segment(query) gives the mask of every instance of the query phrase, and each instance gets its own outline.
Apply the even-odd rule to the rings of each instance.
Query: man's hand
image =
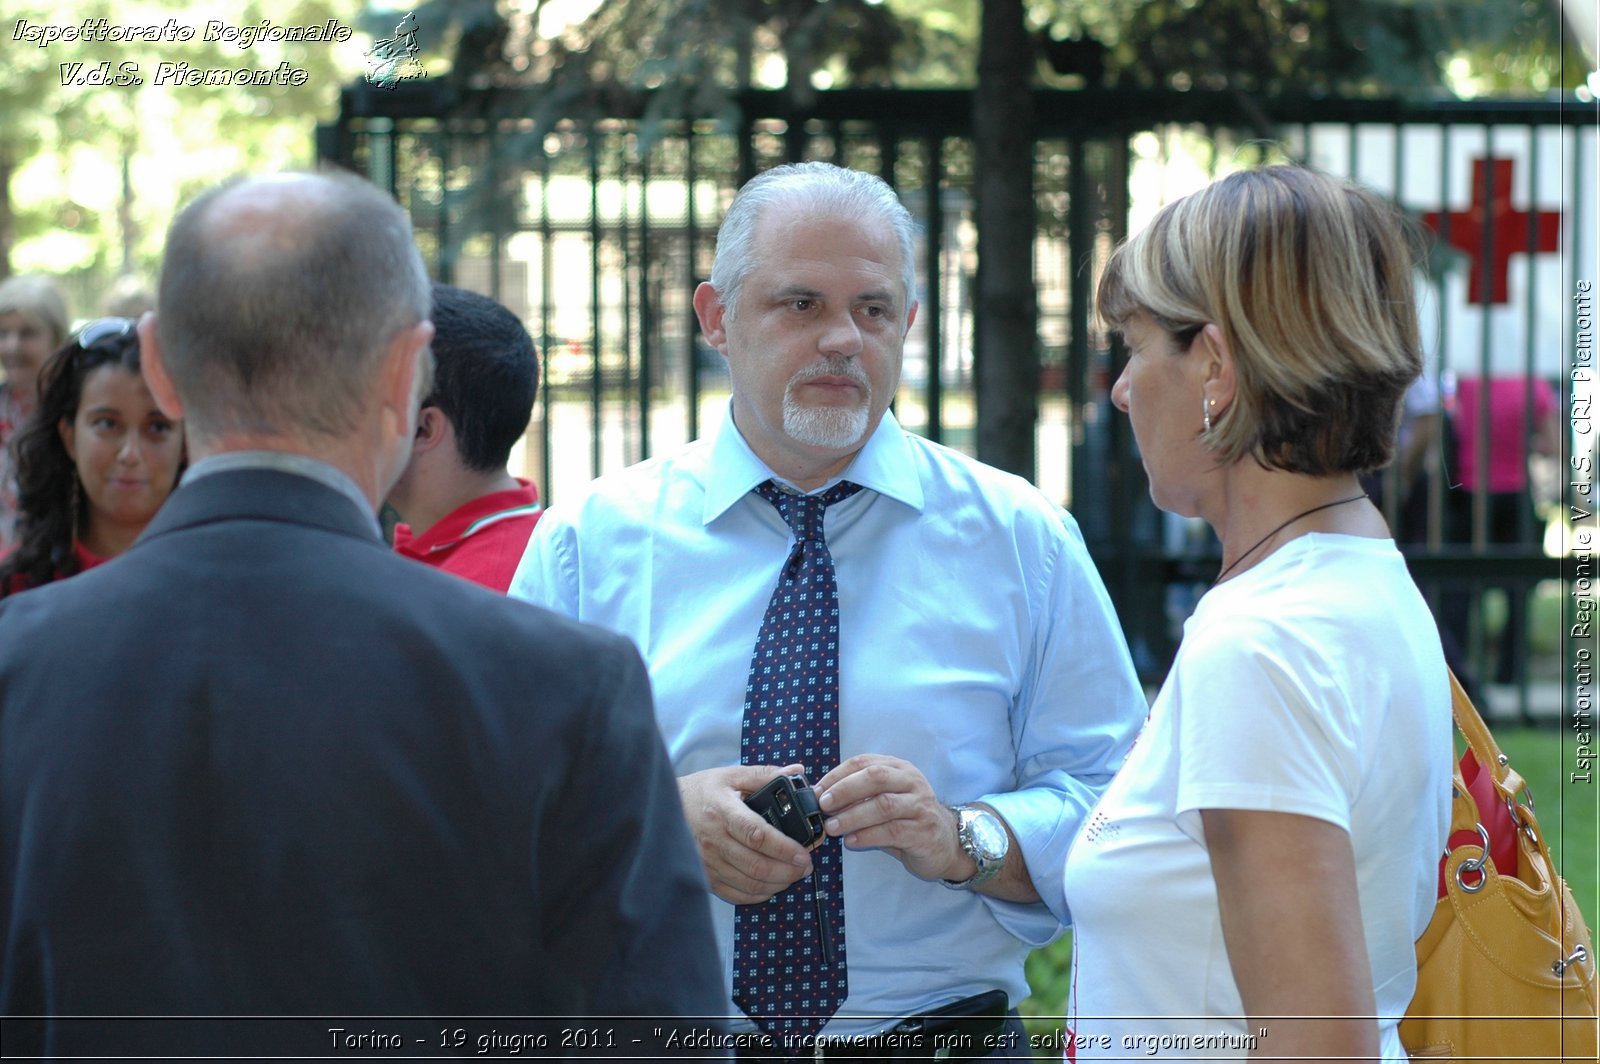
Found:
[[[851,849],[879,849],[898,859],[912,874],[924,879],[966,880],[976,873],[976,864],[959,846],[955,814],[936,795],[922,772],[909,762],[885,755],[865,754],[849,758],[815,784],[823,812],[829,817],[824,828],[830,836],[841,836]]]
[[[814,784],[826,817],[825,830],[831,836],[841,836],[850,849],[879,849],[898,859],[916,877],[963,882],[977,874],[977,863],[960,847],[956,814],[935,793],[923,773],[909,762],[885,755],[867,754],[851,757]],[[1025,858],[1009,825],[1005,825],[1012,844],[1000,874],[972,890],[1005,900],[1029,904],[1041,900],[1028,872]]]
[[[804,771],[800,765],[782,766],[735,766],[706,770],[677,779],[685,814],[697,844],[712,890],[718,897],[735,904],[762,903],[812,871],[812,864],[807,850],[771,826],[745,805],[745,798],[780,775],[795,775]]]

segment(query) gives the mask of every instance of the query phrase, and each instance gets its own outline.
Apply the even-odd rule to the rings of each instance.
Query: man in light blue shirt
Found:
[[[776,509],[752,490],[770,479],[786,489],[815,494],[845,479],[866,489],[827,508],[824,528],[837,576],[839,612],[839,729],[842,764],[807,765],[831,836],[842,836],[849,996],[822,1034],[833,1039],[889,1030],[896,1020],[998,988],[1014,1003],[1029,993],[1022,965],[1029,948],[1049,942],[1068,920],[1060,886],[1065,855],[1087,812],[1124,757],[1146,709],[1115,615],[1072,519],[1027,482],[903,431],[887,409],[897,388],[904,338],[915,316],[911,218],[880,179],[817,162],[773,169],[745,186],[722,223],[712,275],[693,299],[705,336],[727,359],[733,390],[728,415],[709,439],[595,481],[581,498],[547,511],[512,582],[510,593],[633,637],[650,667],[658,716],[712,888],[724,972],[732,981],[734,906],[763,903],[812,870],[808,852],[747,809],[743,800],[792,765],[740,765],[741,727],[752,649],[793,535]]]

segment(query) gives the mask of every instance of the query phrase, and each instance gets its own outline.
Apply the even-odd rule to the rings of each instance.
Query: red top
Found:
[[[80,567],[80,572],[88,570],[102,564],[109,559],[89,552],[81,543],[73,543],[74,551]],[[31,589],[20,573],[12,576],[6,591],[8,595]],[[12,551],[3,549],[0,553],[2,558]],[[57,573],[51,582],[64,578],[61,574]]]
[[[398,553],[465,578],[503,594],[507,590],[542,510],[536,489],[529,481],[518,478],[521,488],[487,494],[459,507],[416,538],[407,524],[397,524],[394,531],[394,549]]]

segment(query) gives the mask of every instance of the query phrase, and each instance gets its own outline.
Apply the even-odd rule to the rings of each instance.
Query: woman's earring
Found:
[[[71,525],[71,545],[75,554],[79,541],[80,535],[80,499],[83,491],[81,479],[75,470],[74,473],[70,498],[69,517]]]
[[[1212,427],[1212,421],[1211,410],[1214,405],[1215,400],[1208,397],[1203,397],[1203,416],[1204,432],[1209,433]]]

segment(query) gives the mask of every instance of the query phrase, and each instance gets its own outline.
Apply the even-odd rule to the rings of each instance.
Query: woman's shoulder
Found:
[[[1391,640],[1397,631],[1430,619],[1393,540],[1315,533],[1291,541],[1255,568],[1207,592],[1184,628],[1184,643],[1191,654],[1236,663],[1263,658],[1280,661],[1289,656],[1309,664],[1320,661],[1335,647],[1340,654],[1370,643]]]

